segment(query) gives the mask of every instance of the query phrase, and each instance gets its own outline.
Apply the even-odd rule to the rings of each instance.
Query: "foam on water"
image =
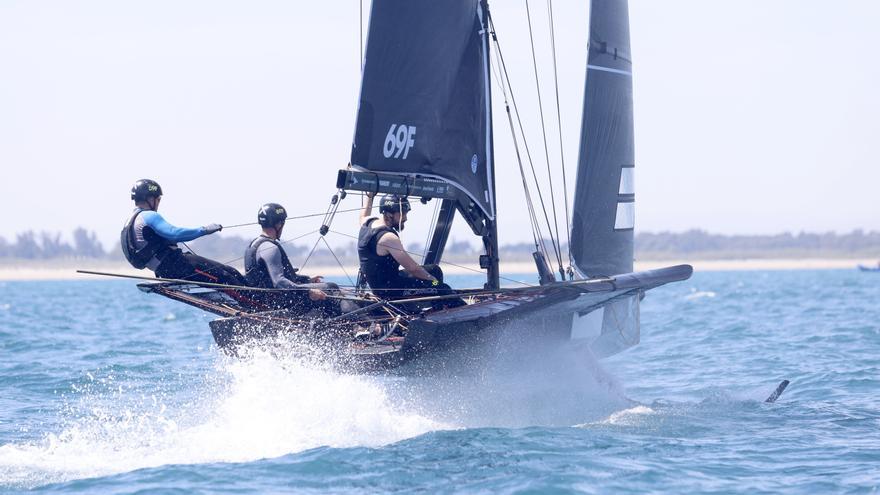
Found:
[[[690,293],[685,296],[684,295],[684,299],[689,301],[701,299],[706,298],[715,298],[717,294],[712,291],[699,291],[694,288],[692,288]]]
[[[0,484],[16,486],[31,486],[82,478],[102,476],[162,465],[249,461],[297,452],[321,446],[342,447],[384,445],[447,426],[401,408],[390,402],[381,382],[373,378],[342,375],[264,354],[258,354],[245,361],[218,358],[216,374],[199,389],[192,401],[182,401],[176,396],[128,396],[124,388],[87,390],[68,410],[67,424],[60,433],[49,433],[38,442],[0,446]]]
[[[639,405],[634,407],[613,413],[600,423],[615,425],[631,425],[640,422],[644,416],[656,414],[656,410],[644,405]]]
[[[486,426],[567,425],[602,417],[631,404],[614,378],[604,372],[590,355],[577,348],[529,349],[530,362],[512,354],[493,362],[476,375],[437,377],[377,377],[346,375],[332,371],[326,364],[258,350],[241,360],[218,355],[214,366],[201,381],[158,385],[139,390],[125,387],[125,377],[84,375],[87,381],[69,396],[60,433],[48,433],[38,441],[0,446],[0,484],[27,487],[84,478],[104,476],[163,465],[244,462],[281,456],[323,446],[338,448],[381,446],[436,430]]]

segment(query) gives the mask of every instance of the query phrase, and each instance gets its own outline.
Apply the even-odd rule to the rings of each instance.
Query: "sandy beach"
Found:
[[[636,261],[635,266],[636,271],[688,263],[692,265],[696,271],[796,270],[801,269],[855,269],[858,264],[876,266],[878,260],[870,259],[830,259],[809,258],[805,259],[742,259],[720,260],[684,260]],[[38,263],[34,262],[12,263],[0,264],[0,281],[75,280],[114,279],[110,277],[77,273],[77,270],[83,270],[152,278],[152,274],[146,270],[136,270],[127,265],[102,262],[64,260]],[[528,274],[534,272],[534,265],[529,262],[510,262],[501,264],[502,274]],[[345,276],[345,272],[337,266],[310,266],[303,270],[307,275]],[[477,273],[481,271],[475,266],[457,265],[443,265],[444,273],[457,275]],[[356,271],[356,267],[346,268],[352,276]]]

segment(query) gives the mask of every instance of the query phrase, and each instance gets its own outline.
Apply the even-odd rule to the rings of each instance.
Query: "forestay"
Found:
[[[372,6],[358,113],[350,163],[357,169],[378,172],[439,177],[458,187],[492,220],[496,214],[492,174],[490,106],[487,33],[484,29],[486,3],[476,0],[373,0]]]

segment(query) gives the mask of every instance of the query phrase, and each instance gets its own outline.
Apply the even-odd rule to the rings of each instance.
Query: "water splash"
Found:
[[[66,408],[66,424],[60,433],[49,433],[38,441],[0,446],[0,485],[30,487],[81,478],[101,476],[170,464],[191,464],[221,462],[244,462],[293,453],[321,446],[340,447],[384,445],[447,426],[401,408],[390,401],[381,382],[375,378],[339,375],[329,371],[305,366],[301,363],[257,353],[245,362],[218,357],[215,371],[209,379],[197,387],[183,392],[139,395],[110,379],[95,380],[100,387],[84,387],[82,395]]]
[[[612,412],[632,405],[620,383],[611,375],[604,371],[587,349],[574,345],[533,345],[527,348],[508,346],[506,342],[499,342],[505,352],[500,352],[477,373],[438,377],[411,378],[402,382],[394,389],[394,393],[431,417],[462,427],[491,427],[568,426],[606,416]]]
[[[715,298],[717,294],[712,291],[698,291],[691,287],[691,291],[688,295],[684,296],[684,300],[690,301],[707,298]]]
[[[332,357],[318,353],[303,359],[292,347],[253,349],[242,360],[215,354],[214,366],[196,372],[181,370],[157,379],[158,367],[141,376],[142,369],[87,372],[66,398],[59,432],[47,433],[37,440],[0,446],[0,485],[30,487],[91,477],[98,477],[165,465],[252,461],[283,456],[325,446],[333,448],[378,447],[436,430],[475,427],[550,425],[567,426],[602,417],[632,405],[615,379],[603,370],[587,349],[564,345],[516,345],[505,338],[518,335],[512,331],[493,343],[496,358],[483,360],[476,373],[457,374],[458,366],[446,361],[453,374],[398,377],[351,376],[332,371]]]

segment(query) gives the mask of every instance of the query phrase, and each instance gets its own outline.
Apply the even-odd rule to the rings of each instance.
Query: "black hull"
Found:
[[[296,348],[296,353],[331,365],[339,371],[351,373],[370,373],[399,372],[403,374],[437,374],[452,375],[478,371],[487,358],[504,346],[509,352],[511,347],[524,348],[539,343],[560,343],[568,340],[569,331],[565,326],[571,316],[554,314],[552,308],[535,315],[514,321],[507,317],[486,319],[474,318],[441,325],[426,321],[414,323],[405,337],[380,341],[358,340],[345,336],[332,335],[332,330],[320,327],[320,322],[311,328],[302,328],[289,325],[285,320],[264,320],[257,323],[250,317],[233,317],[217,319],[209,323],[215,343],[229,355],[242,357],[255,348],[274,349]]]
[[[283,311],[267,313],[238,315],[214,320],[209,324],[215,341],[224,352],[239,356],[255,346],[294,347],[298,353],[315,357],[341,371],[354,373],[453,374],[478,372],[490,356],[539,346],[561,344],[572,340],[572,319],[577,315],[587,314],[622,299],[643,297],[645,291],[666,283],[689,278],[692,272],[691,266],[685,265],[575,283],[559,283],[511,293],[503,297],[482,301],[466,306],[434,312],[409,320],[405,336],[374,340],[358,340],[346,327],[315,319],[306,324],[291,324],[290,315]]]

